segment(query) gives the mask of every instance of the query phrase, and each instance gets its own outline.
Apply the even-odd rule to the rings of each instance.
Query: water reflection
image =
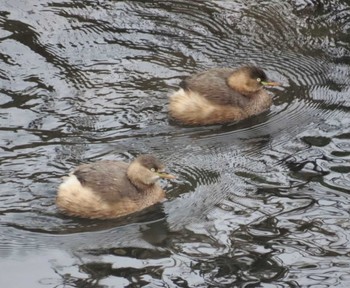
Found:
[[[2,264],[0,286],[33,287],[46,285],[61,287],[239,287],[342,286],[349,282],[349,155],[349,61],[350,49],[348,37],[350,7],[348,1],[210,1],[40,1],[6,1],[0,13],[0,134],[1,191],[0,196],[0,249]],[[105,159],[130,160],[140,153],[153,153],[169,164],[169,168],[180,176],[178,180],[167,184],[168,201],[127,218],[113,221],[96,221],[75,219],[59,214],[54,205],[55,190],[62,176],[79,163]],[[273,90],[274,104],[270,111],[238,123],[205,127],[179,127],[167,119],[167,98],[185,76],[211,67],[236,66],[243,64],[258,64],[275,80],[285,83],[283,88]],[[20,270],[23,277],[19,279],[14,272]]]

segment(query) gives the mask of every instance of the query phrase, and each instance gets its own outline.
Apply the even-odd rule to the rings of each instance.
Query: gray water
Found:
[[[144,1],[2,0],[0,8],[0,184],[0,287],[322,287],[350,287],[350,117],[350,2],[345,0],[233,1]],[[177,181],[161,182],[167,193],[168,201],[124,219],[107,221],[83,220],[61,215],[54,205],[56,190],[62,177],[78,164],[105,159],[130,160],[142,153],[156,154],[178,177]],[[283,83],[283,87],[269,90],[274,96],[274,104],[269,111],[238,123],[201,127],[183,127],[169,121],[167,113],[168,97],[186,75],[213,67],[236,67],[242,64],[260,65],[272,79]]]

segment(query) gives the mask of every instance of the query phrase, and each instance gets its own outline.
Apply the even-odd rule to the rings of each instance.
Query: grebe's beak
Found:
[[[260,83],[264,86],[282,86],[282,84],[278,82],[272,82],[274,81],[269,82],[261,81]]]
[[[160,172],[156,172],[159,177],[165,179],[176,179],[177,177],[168,173],[163,171],[158,171]]]

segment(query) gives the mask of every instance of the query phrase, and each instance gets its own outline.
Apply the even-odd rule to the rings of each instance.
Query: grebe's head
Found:
[[[254,66],[242,66],[232,73],[228,82],[232,82],[234,86],[238,88],[243,94],[249,94],[254,93],[260,90],[265,86],[278,86],[282,85],[278,82],[270,81],[265,73],[261,68]]]
[[[128,169],[128,177],[134,182],[138,182],[142,185],[151,185],[161,178],[168,179],[172,179],[176,178],[176,177],[164,171],[164,165],[155,157],[151,155],[141,155],[132,161]],[[133,184],[139,184],[135,183]]]

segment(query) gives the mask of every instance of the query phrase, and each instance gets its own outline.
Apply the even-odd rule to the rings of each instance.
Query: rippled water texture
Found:
[[[350,283],[350,224],[349,220],[350,154],[350,2],[345,0],[233,1],[68,1],[3,0],[0,9],[0,162],[0,287],[310,287],[348,287]],[[152,153],[162,159],[179,178],[175,181],[162,183],[167,191],[168,201],[135,215],[116,221],[79,220],[61,215],[54,205],[56,189],[62,178],[77,164],[104,159],[130,160],[140,153]],[[254,64],[263,67],[271,78],[284,84],[282,88],[271,89],[275,102],[269,111],[247,120],[229,125],[185,128],[168,121],[167,99],[185,75],[212,67],[235,67],[242,64]]]

